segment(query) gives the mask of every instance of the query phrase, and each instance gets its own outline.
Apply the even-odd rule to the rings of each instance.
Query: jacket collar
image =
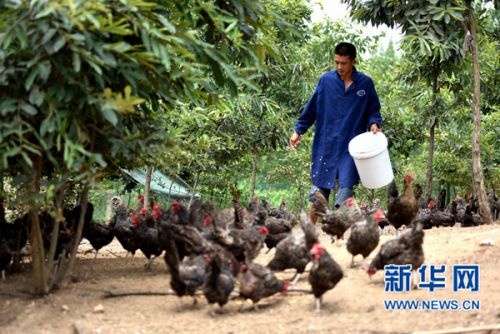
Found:
[[[353,82],[356,82],[357,80],[360,76],[360,72],[358,72],[355,66],[353,66],[353,70],[352,75]],[[334,70],[336,75],[337,75],[338,79],[341,80],[340,76],[336,70]]]

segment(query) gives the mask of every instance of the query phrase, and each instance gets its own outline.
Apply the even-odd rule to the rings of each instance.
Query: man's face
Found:
[[[340,76],[343,77],[347,74],[351,73],[355,64],[355,60],[350,58],[350,56],[346,55],[344,56],[335,54],[334,59],[336,67],[336,69]]]

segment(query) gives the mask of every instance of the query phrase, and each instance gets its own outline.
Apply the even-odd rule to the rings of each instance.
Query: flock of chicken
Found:
[[[116,237],[125,250],[133,254],[139,249],[148,258],[150,267],[152,259],[164,253],[164,259],[170,273],[170,286],[177,296],[195,296],[201,290],[209,304],[217,304],[221,307],[227,304],[238,280],[238,295],[244,299],[251,299],[255,308],[260,299],[279,293],[286,293],[298,280],[308,264],[312,263],[308,277],[316,302],[316,310],[320,311],[322,294],[335,287],[343,277],[343,271],[341,267],[320,243],[316,229],[303,212],[300,218],[301,233],[292,233],[292,229],[298,222],[295,216],[288,211],[283,200],[279,208],[273,208],[266,200],[261,206],[257,197],[246,208],[241,208],[239,201],[235,199],[230,209],[219,210],[209,203],[196,202],[188,209],[176,200],[169,209],[164,209],[155,203],[150,211],[142,206],[135,210],[128,209],[117,196],[110,201],[115,213],[109,224],[99,224],[92,220],[93,206],[88,202],[82,237],[88,239],[96,253]],[[431,200],[427,209],[420,209],[412,187],[413,176],[409,173],[404,180],[404,191],[400,195],[393,180],[388,189],[388,208],[386,214],[379,208],[368,209],[363,205],[359,206],[353,198],[346,200],[337,210],[331,211],[326,200],[318,191],[315,195],[321,206],[316,210],[321,217],[321,227],[324,232],[340,240],[350,228],[346,249],[352,254],[352,267],[356,255],[367,257],[378,247],[380,236],[380,229],[391,223],[397,230],[403,225],[407,227],[394,238],[383,244],[366,271],[371,276],[389,264],[411,264],[413,269],[418,269],[424,263],[423,241],[425,229],[434,226],[452,226],[456,220],[467,223],[468,216],[473,217],[468,207],[462,208],[462,202],[455,200],[451,212],[437,211]],[[4,270],[11,260],[26,245],[30,218],[28,214],[10,224],[5,221],[4,208],[0,205],[0,270]],[[55,257],[67,256],[81,212],[81,206],[63,212],[66,223],[61,225]],[[54,218],[45,212],[39,215],[45,249],[49,250]],[[274,257],[266,266],[254,262],[264,245],[270,250],[275,247]],[[291,281],[279,279],[274,273],[294,268],[297,272]]]

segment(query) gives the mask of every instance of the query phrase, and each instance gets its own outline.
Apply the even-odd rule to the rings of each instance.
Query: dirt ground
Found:
[[[364,270],[375,253],[365,260],[360,257],[356,259],[359,265],[351,270],[350,263],[351,258],[346,249],[344,240],[332,245],[328,236],[321,233],[322,243],[344,269],[345,278],[335,288],[324,295],[322,311],[317,314],[314,309],[314,299],[311,295],[296,293],[275,296],[259,302],[259,310],[254,310],[248,301],[240,312],[241,300],[230,300],[221,314],[213,315],[203,296],[199,297],[199,302],[194,307],[191,298],[178,299],[174,296],[133,296],[118,298],[103,298],[105,291],[167,291],[169,287],[169,278],[163,259],[157,259],[154,263],[152,272],[145,272],[146,260],[139,251],[135,257],[125,257],[125,253],[116,241],[100,251],[92,274],[81,282],[72,283],[44,298],[32,298],[26,292],[30,284],[30,277],[27,272],[11,275],[4,281],[0,281],[0,333],[235,333],[405,333],[419,331],[457,330],[455,334],[473,328],[496,328],[488,333],[500,333],[500,272],[499,268],[500,224],[470,228],[451,227],[426,230],[424,248],[427,264],[445,264],[447,268],[447,288],[432,293],[427,290],[413,290],[408,293],[389,293],[384,291],[384,272],[379,272],[370,280]],[[401,310],[387,311],[384,306],[385,299],[402,299],[425,300],[435,299],[480,300],[480,309],[473,311],[405,311]],[[480,264],[480,291],[476,293],[462,291],[454,293],[451,284],[451,268],[452,264]],[[93,259],[93,254],[82,254],[91,246],[83,240],[77,269],[83,276]],[[274,250],[265,255],[263,250],[257,262],[265,264],[272,258]],[[296,287],[309,288],[306,272]],[[278,275],[283,278],[293,276],[293,270]],[[395,235],[383,234],[380,242],[388,240]]]

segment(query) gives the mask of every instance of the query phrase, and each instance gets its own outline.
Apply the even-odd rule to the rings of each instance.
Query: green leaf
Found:
[[[29,91],[38,74],[39,70],[38,66],[37,68],[32,69],[32,70],[25,81],[25,82],[24,86],[26,91]]]
[[[55,43],[48,45],[50,46],[46,46],[46,49],[49,54],[53,54],[58,52],[66,43],[64,36],[60,36],[53,42]]]
[[[79,73],[81,68],[81,59],[79,55],[75,52],[73,52],[73,70],[77,73]]]
[[[174,34],[176,33],[176,29],[174,25],[167,20],[163,15],[156,14],[159,20],[163,25],[170,33]]]
[[[44,17],[50,14],[54,11],[52,7],[47,4],[46,5],[47,7],[40,12],[35,16],[35,19],[39,19]]]
[[[21,110],[28,114],[29,115],[33,116],[37,114],[38,112],[38,110],[36,108],[29,104],[24,102],[23,101],[20,105]]]
[[[97,74],[102,75],[102,71],[100,67],[101,66],[99,66],[93,62],[87,59],[86,58],[87,63],[92,67]]]
[[[39,76],[44,81],[46,81],[48,78],[50,74],[51,70],[51,64],[48,62],[50,61],[45,61],[37,65]]]
[[[7,98],[0,102],[0,113],[2,116],[6,116],[8,113],[15,112],[17,108],[17,100],[12,98]]]
[[[110,107],[104,106],[101,109],[101,113],[105,119],[109,122],[114,126],[116,126],[118,119],[116,114]]]
[[[44,45],[54,36],[57,31],[56,29],[52,28],[50,28],[46,33],[42,39],[41,42],[42,45]]]
[[[32,160],[31,160],[26,152],[21,152],[21,154],[24,160],[29,167],[33,167],[33,165]]]
[[[39,106],[43,103],[45,95],[45,92],[41,91],[40,91],[38,86],[35,86],[31,91],[29,97],[29,99],[30,103],[35,104],[33,105]]]

